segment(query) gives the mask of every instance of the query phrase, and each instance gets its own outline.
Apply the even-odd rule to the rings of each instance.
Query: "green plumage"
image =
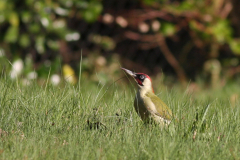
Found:
[[[147,95],[146,96],[150,98],[152,102],[155,106],[158,113],[155,113],[159,116],[167,120],[171,120],[172,118],[172,113],[171,111],[165,103],[158,97],[153,93],[149,92],[145,94]]]
[[[134,103],[134,107],[136,111],[141,118],[144,122],[149,122],[150,118],[152,118],[157,122],[161,123],[162,124],[167,121],[168,121],[169,124],[172,118],[172,113],[171,111],[165,103],[152,92],[147,92],[146,94],[142,95],[140,95],[140,92],[138,92],[135,99]]]

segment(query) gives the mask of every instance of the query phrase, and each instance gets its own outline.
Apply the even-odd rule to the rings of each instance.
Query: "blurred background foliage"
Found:
[[[73,84],[77,82],[80,67],[83,77],[103,84],[123,73],[119,71],[120,65],[129,69],[144,72],[152,76],[159,77],[166,75],[165,82],[180,82],[185,85],[189,80],[193,82],[203,79],[212,86],[224,85],[225,81],[238,79],[240,69],[239,61],[240,55],[240,0],[120,0],[56,0],[0,0],[0,68],[2,72],[8,72],[13,79],[21,75],[27,84],[29,79],[46,79],[49,75],[54,85],[61,81],[60,75]],[[81,68],[79,63],[82,57]]]

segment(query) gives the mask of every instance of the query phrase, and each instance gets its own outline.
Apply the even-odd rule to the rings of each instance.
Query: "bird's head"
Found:
[[[154,92],[153,88],[152,87],[152,83],[151,79],[147,74],[141,73],[136,73],[124,68],[120,68],[123,70],[129,75],[134,78],[134,79],[137,83],[140,89],[147,90],[145,91],[150,91]]]

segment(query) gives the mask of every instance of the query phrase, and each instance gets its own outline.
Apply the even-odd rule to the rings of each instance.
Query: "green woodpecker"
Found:
[[[159,98],[155,95],[152,87],[152,83],[151,78],[147,75],[143,73],[135,73],[131,71],[124,68],[122,68],[126,73],[133,77],[135,81],[136,81],[139,88],[139,89],[136,95],[134,103],[134,107],[136,111],[141,118],[144,122],[150,122],[150,118],[161,125],[169,125],[171,121],[172,117],[172,113],[171,111],[165,103]]]

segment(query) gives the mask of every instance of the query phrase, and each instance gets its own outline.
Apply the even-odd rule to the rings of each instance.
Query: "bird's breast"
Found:
[[[144,95],[141,95],[139,91],[136,95],[134,103],[134,106],[136,111],[140,116],[143,120],[147,120],[151,114],[151,113],[156,112],[156,110],[155,105],[150,101],[152,100]]]

